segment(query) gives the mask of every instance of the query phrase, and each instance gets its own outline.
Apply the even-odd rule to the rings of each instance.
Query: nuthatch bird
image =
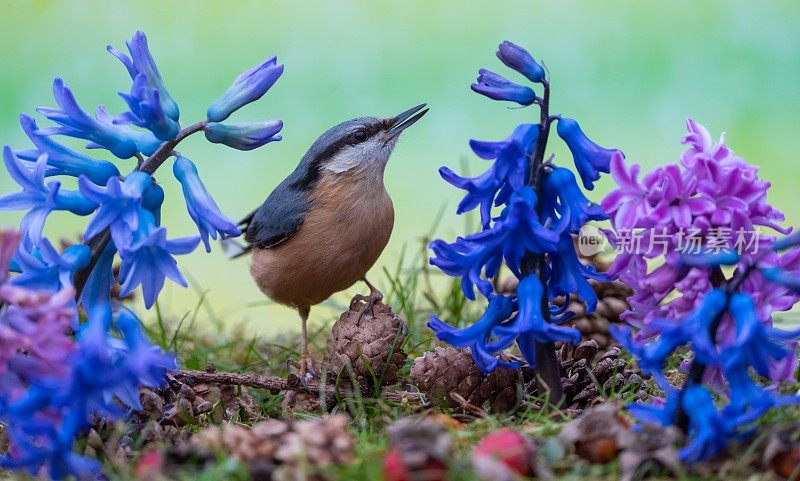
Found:
[[[251,274],[262,291],[274,301],[298,309],[302,322],[301,357],[300,370],[305,375],[308,371],[307,321],[311,307],[362,280],[370,289],[369,296],[355,296],[354,302],[366,302],[365,312],[376,302],[382,299],[382,295],[366,278],[366,274],[376,261],[389,240],[394,220],[393,205],[384,185],[384,171],[389,157],[403,131],[422,117],[427,111],[426,104],[421,104],[391,118],[362,117],[343,122],[323,133],[313,144],[292,173],[276,187],[263,204],[240,222],[247,244],[235,256],[252,251]]]

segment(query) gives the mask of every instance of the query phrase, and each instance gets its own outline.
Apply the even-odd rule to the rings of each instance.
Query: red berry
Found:
[[[416,467],[405,466],[401,453],[396,448],[390,448],[384,458],[383,472],[385,481],[444,481],[446,476],[447,470],[446,466],[439,460],[432,458],[428,458],[423,465]]]
[[[487,435],[474,447],[473,454],[475,458],[487,457],[499,462],[518,475],[529,476],[533,474],[533,457],[535,450],[530,440],[515,430],[508,428],[503,428]]]

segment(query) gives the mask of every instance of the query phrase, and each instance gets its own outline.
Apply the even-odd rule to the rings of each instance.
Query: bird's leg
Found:
[[[351,310],[355,309],[357,304],[363,302],[366,304],[360,316],[361,319],[367,312],[371,312],[374,316],[373,306],[377,303],[383,300],[383,294],[372,284],[364,276],[361,280],[367,285],[370,290],[370,294],[366,296],[359,294],[355,295],[351,301],[350,308]]]
[[[301,319],[301,338],[300,343],[301,351],[299,364],[294,361],[290,361],[290,364],[297,368],[300,372],[301,379],[304,379],[308,376],[313,374],[311,367],[311,356],[308,347],[308,332],[307,323],[310,311],[310,306],[302,306],[298,308]]]

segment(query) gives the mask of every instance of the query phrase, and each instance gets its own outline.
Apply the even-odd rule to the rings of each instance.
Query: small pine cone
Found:
[[[291,481],[302,479],[313,481],[330,479],[326,468],[350,462],[354,456],[355,440],[347,429],[349,418],[341,414],[294,422],[290,430],[281,437],[280,442],[274,453],[274,458],[279,466],[273,478],[277,481]]]
[[[323,362],[323,368],[328,369],[331,376],[349,376],[350,370],[347,365],[351,366],[359,384],[365,388],[372,388],[376,378],[382,387],[397,383],[398,377],[397,373],[404,365],[408,355],[401,348],[407,332],[406,322],[394,314],[390,306],[377,302],[370,311],[364,313],[361,304],[343,313],[332,328],[332,336],[327,345],[327,353]]]
[[[282,411],[287,414],[294,412],[318,413],[322,413],[323,408],[319,394],[290,390],[286,392],[282,402]],[[331,410],[335,405],[335,398],[329,397],[326,401],[326,408]]]
[[[208,453],[223,453],[249,465],[262,460],[274,460],[275,451],[290,428],[287,423],[276,420],[269,420],[257,423],[251,428],[231,423],[226,423],[221,426],[209,427],[196,434],[188,443],[192,451],[199,454]]]
[[[436,347],[433,352],[426,352],[424,356],[417,358],[411,370],[411,376],[415,385],[428,396],[429,401],[441,406],[453,408],[464,407],[454,398],[453,394],[459,395],[471,404],[481,408],[488,404],[493,413],[509,412],[517,404],[517,386],[519,379],[518,371],[500,367],[485,377],[475,364],[468,350],[449,347]]]
[[[621,357],[621,350],[617,347],[610,347],[602,351],[595,340],[591,339],[581,342],[578,346],[564,345],[559,351],[559,357],[562,367],[562,386],[565,399],[565,406],[572,410],[583,410],[603,400],[603,393],[607,396],[625,390],[638,389],[635,396],[638,402],[645,400],[649,397],[644,387],[644,380],[636,370],[629,368],[626,360]],[[534,379],[527,386],[528,392],[536,393],[538,387]]]

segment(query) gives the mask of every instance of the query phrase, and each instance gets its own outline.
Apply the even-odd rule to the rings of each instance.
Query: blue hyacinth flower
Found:
[[[462,290],[467,298],[475,300],[474,289],[475,285],[484,296],[489,296],[492,291],[491,283],[487,279],[496,275],[503,259],[514,274],[521,278],[520,265],[526,251],[538,253],[554,251],[559,234],[539,224],[536,210],[536,196],[530,186],[512,194],[509,204],[493,225],[481,232],[462,238],[451,244],[436,239],[429,245],[434,254],[430,261],[448,275],[462,278]]]
[[[186,157],[178,156],[173,165],[173,173],[180,183],[182,187],[188,211],[198,228],[207,252],[211,250],[209,236],[216,241],[218,234],[222,238],[235,237],[241,234],[235,222],[223,215],[201,180],[195,165]]]
[[[140,411],[141,407],[138,393],[141,386],[153,388],[159,387],[165,383],[167,370],[177,369],[176,359],[174,355],[166,353],[149,341],[144,334],[139,320],[128,308],[121,308],[115,319],[115,325],[122,335],[124,347],[120,355],[124,361],[124,367],[127,373],[125,381],[126,385],[120,392],[126,391],[131,393],[129,406]]]
[[[692,462],[711,458],[723,450],[733,435],[731,423],[723,417],[714,404],[713,396],[705,387],[696,385],[686,387],[681,394],[681,406],[689,418],[689,443],[679,451],[679,455],[682,460]]]
[[[162,143],[150,133],[138,132],[127,127],[115,124],[112,116],[108,114],[102,106],[97,109],[94,118],[85,112],[78,104],[69,88],[60,78],[56,78],[53,83],[53,92],[56,102],[60,108],[37,108],[37,111],[52,121],[62,126],[37,130],[40,135],[62,135],[89,140],[86,148],[101,148],[106,149],[119,158],[125,159],[135,156],[139,151],[150,156]]]
[[[142,208],[146,210],[152,214],[155,220],[156,225],[161,225],[161,208],[165,199],[165,194],[163,189],[160,185],[153,183],[145,191],[142,198]]]
[[[570,342],[575,343],[580,341],[581,335],[576,328],[558,326],[547,321],[543,315],[542,306],[544,290],[539,278],[530,274],[521,280],[516,291],[519,307],[517,314],[510,322],[495,327],[493,334],[499,337],[506,336],[512,336],[517,339],[517,343],[523,356],[530,366],[534,366],[536,362],[535,348],[536,343],[559,342]]]
[[[10,177],[22,187],[21,192],[7,194],[0,196],[0,210],[27,210],[19,228],[36,246],[41,242],[44,225],[48,214],[55,210],[65,210],[81,216],[89,215],[97,208],[97,204],[87,199],[80,192],[61,190],[61,182],[55,181],[44,184],[48,158],[46,154],[41,155],[31,169],[15,155],[9,146],[5,146],[3,150],[3,160]]]
[[[539,132],[539,125],[529,124],[521,124],[515,128],[514,132],[505,140],[498,142],[493,142],[470,140],[470,145],[475,154],[484,159],[490,160],[495,159],[494,168],[494,173],[499,184],[507,182],[515,190],[522,188],[528,182],[528,164],[537,144]]]
[[[130,57],[108,45],[107,50],[122,62],[135,84],[140,76],[144,78],[144,85],[149,91],[157,92],[158,107],[170,120],[177,122],[179,118],[179,108],[168,92],[164,84],[155,62],[149,50],[145,34],[138,30],[130,40],[126,41],[126,45],[131,55]],[[153,104],[150,108],[157,108]],[[134,95],[133,88],[131,95]]]
[[[68,175],[74,177],[85,176],[94,183],[104,185],[110,177],[119,176],[120,172],[115,165],[107,161],[92,158],[71,149],[57,142],[48,136],[38,133],[39,129],[34,119],[27,115],[20,114],[20,124],[23,130],[35,146],[35,149],[23,150],[16,150],[15,153],[18,158],[33,163],[43,154],[47,154],[47,168],[44,176]]]
[[[525,76],[532,82],[538,83],[543,81],[545,77],[545,71],[543,67],[535,61],[529,52],[523,48],[509,41],[504,41],[500,45],[496,54],[499,59],[507,66],[515,70]]]
[[[760,270],[765,279],[769,281],[780,285],[796,293],[800,293],[800,278],[795,274],[777,267],[767,267]]]
[[[456,187],[468,191],[458,205],[456,211],[459,215],[479,207],[481,223],[484,228],[488,227],[491,221],[491,211],[492,207],[495,203],[495,199],[502,184],[498,180],[495,174],[495,166],[493,165],[480,175],[472,178],[459,176],[449,168],[444,166],[439,169],[439,173],[444,180]]]
[[[471,85],[471,89],[475,92],[495,100],[515,102],[523,106],[532,105],[537,98],[534,91],[529,87],[517,84],[508,80],[500,75],[485,69],[480,69],[477,81]]]
[[[493,352],[503,348],[498,346],[491,346],[492,330],[498,325],[509,318],[513,312],[513,304],[511,298],[504,296],[491,296],[486,310],[483,315],[470,326],[464,329],[454,328],[432,314],[427,326],[432,329],[440,340],[459,348],[470,348],[476,365],[485,373],[491,372],[499,366],[517,368],[519,363],[505,361],[497,358]],[[513,342],[513,337],[508,343]]]
[[[555,221],[559,219],[568,219],[570,233],[578,233],[583,226],[589,221],[600,221],[608,219],[608,215],[599,205],[589,201],[578,186],[574,174],[568,169],[557,167],[544,177],[542,199],[544,215],[548,216]]]
[[[167,277],[183,287],[187,287],[187,282],[178,269],[173,255],[179,255],[191,253],[200,241],[200,236],[194,236],[168,240],[166,234],[166,229],[156,226],[154,217],[147,211],[140,209],[137,229],[134,233],[133,241],[128,246],[120,247],[120,254],[122,261],[120,272],[121,296],[125,297],[141,284],[145,308],[151,308],[162,288]]]
[[[586,313],[592,313],[596,310],[597,295],[586,279],[591,279],[603,282],[608,282],[612,278],[604,273],[598,273],[594,267],[583,264],[578,258],[575,249],[573,238],[569,233],[565,232],[560,235],[557,245],[557,251],[555,255],[547,256],[550,263],[550,277],[548,283],[550,297],[556,297],[575,293],[586,305]],[[569,222],[569,217],[561,217],[561,222]]]
[[[180,131],[180,124],[168,116],[164,110],[164,105],[161,101],[159,91],[148,86],[147,77],[143,74],[139,74],[134,80],[130,93],[119,92],[119,94],[128,105],[129,111],[121,114],[115,118],[114,123],[119,124],[130,124],[150,130],[156,138],[163,141],[174,139]]]
[[[105,228],[109,227],[115,244],[119,249],[131,243],[132,234],[137,228],[144,192],[153,185],[153,179],[149,174],[135,170],[121,183],[117,177],[110,178],[104,188],[90,182],[85,178],[79,178],[79,187],[82,194],[87,198],[100,205],[96,215],[90,221],[84,234],[84,239],[90,239],[101,233]]]
[[[281,141],[281,136],[277,135],[283,127],[283,123],[279,120],[268,120],[259,122],[248,122],[232,124],[231,125],[214,122],[210,122],[204,127],[206,139],[213,143],[220,143],[239,150],[247,151],[255,149],[273,141]]]
[[[15,260],[20,269],[21,273],[10,281],[14,284],[29,289],[55,293],[63,288],[72,287],[74,274],[88,265],[91,257],[90,248],[84,244],[74,244],[66,248],[60,255],[45,237],[31,253],[22,248],[18,250]]]
[[[586,189],[592,190],[595,182],[600,178],[600,172],[609,173],[611,157],[618,150],[603,148],[591,141],[582,131],[579,125],[574,119],[563,117],[557,123],[557,133],[564,140],[571,152],[578,172]]]
[[[244,106],[261,98],[276,82],[283,72],[284,68],[283,64],[277,64],[277,58],[273,56],[260,64],[246,71],[236,78],[230,87],[217,99],[209,107],[207,113],[207,119],[212,122],[221,122],[228,118],[231,114]]]
[[[710,328],[715,319],[728,307],[728,294],[722,289],[714,289],[706,295],[701,304],[684,319],[677,321],[670,319],[653,319],[649,327],[652,331],[660,334],[656,339],[644,345],[639,345],[632,340],[630,329],[626,327],[611,326],[610,331],[616,340],[637,357],[639,365],[643,372],[654,375],[658,375],[664,367],[667,358],[680,346],[690,343],[697,362],[706,365],[718,365],[719,359],[715,342],[711,335]]]
[[[92,318],[103,315],[107,305],[111,305],[111,292],[116,281],[114,274],[113,264],[117,251],[113,242],[109,242],[98,258],[93,269],[89,275],[79,300],[83,307],[89,318]]]
[[[751,297],[745,293],[737,292],[731,296],[729,307],[731,313],[736,323],[736,336],[734,344],[738,353],[742,356],[745,362],[753,367],[757,373],[763,376],[768,376],[771,362],[783,359],[789,355],[795,355],[793,350],[789,350],[786,345],[786,341],[796,338],[800,333],[800,329],[792,331],[783,331],[767,326],[761,322],[754,303]]]
[[[723,414],[733,426],[747,426],[755,421],[769,410],[773,408],[800,403],[800,396],[794,395],[782,395],[763,388],[753,381],[748,368],[747,354],[736,347],[732,347],[724,350],[721,354],[723,371],[728,384],[729,391],[728,395],[730,402],[723,410]]]

